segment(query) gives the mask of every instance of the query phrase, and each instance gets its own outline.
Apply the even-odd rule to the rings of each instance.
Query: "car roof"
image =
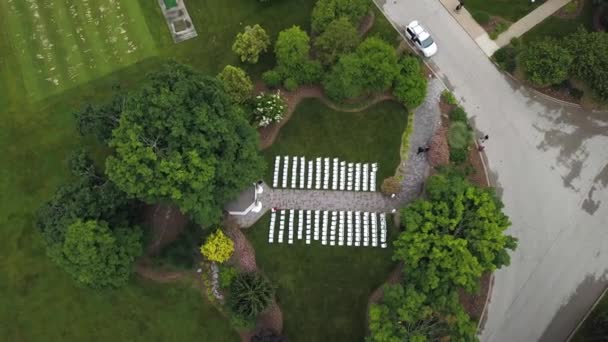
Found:
[[[418,34],[418,39],[422,41],[426,40],[429,36],[430,38],[430,34],[426,32],[421,32],[423,33]]]
[[[419,21],[412,21],[408,26],[416,35],[420,35],[425,32],[424,28],[417,22]]]

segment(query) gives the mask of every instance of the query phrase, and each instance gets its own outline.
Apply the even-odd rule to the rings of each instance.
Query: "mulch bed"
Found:
[[[480,280],[479,288],[479,292],[476,294],[469,294],[461,290],[459,294],[461,304],[465,310],[470,316],[473,320],[481,320],[481,327],[485,321],[484,309],[487,297],[490,295],[491,281],[491,276],[492,274],[488,272],[483,274]]]
[[[567,7],[571,4],[567,4],[554,13],[553,16],[562,19],[573,19],[578,17],[581,13],[583,9],[585,4],[585,0],[573,0],[571,1],[576,3],[576,10],[570,12]]]
[[[375,15],[373,11],[370,11],[361,21],[358,28],[358,32],[360,36],[365,36],[373,26],[374,24],[375,19]]]
[[[509,21],[497,16],[491,16],[489,21],[485,24],[481,25],[488,34],[489,34],[495,31],[498,25],[501,23],[511,24]]]
[[[146,206],[143,211],[143,217],[146,224],[151,230],[151,238],[148,244],[145,248],[145,255],[150,256],[158,254],[163,248],[177,239],[184,231],[188,224],[189,220],[176,206],[160,204]]]

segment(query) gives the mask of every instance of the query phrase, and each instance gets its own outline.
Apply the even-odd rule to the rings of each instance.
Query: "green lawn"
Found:
[[[237,61],[230,48],[234,34],[246,24],[259,23],[270,30],[273,37],[281,29],[296,23],[308,28],[308,19],[315,0],[285,1],[264,4],[249,0],[191,0],[187,4],[200,37],[174,46],[156,1],[139,0],[8,0],[0,2],[0,159],[0,297],[0,341],[230,341],[238,339],[222,317],[204,301],[200,294],[177,286],[159,286],[135,280],[124,289],[111,292],[97,292],[76,287],[66,274],[47,260],[41,239],[33,224],[35,210],[52,195],[58,185],[67,180],[66,156],[77,147],[91,143],[81,139],[76,132],[72,112],[87,102],[98,102],[108,98],[114,85],[129,89],[167,58],[171,57],[193,65],[204,73],[215,74],[224,64]],[[271,53],[264,55],[263,64],[250,69],[258,73],[273,63]],[[122,22],[126,31],[120,41],[107,40],[109,32],[118,32]],[[40,39],[32,41],[33,33],[39,38],[43,31],[54,47],[44,50]],[[140,48],[132,54],[126,54],[130,41]],[[81,31],[86,40],[75,38],[75,31]],[[45,79],[55,77],[60,81],[57,86]],[[87,8],[91,9],[92,23],[87,18]],[[79,14],[74,16],[69,13],[73,6]],[[32,12],[37,5],[39,18]],[[35,26],[33,20],[39,20],[42,26]],[[120,4],[112,9],[110,3]]]
[[[278,286],[277,297],[283,313],[284,321],[284,334],[292,341],[362,341],[366,333],[366,312],[368,300],[372,291],[383,283],[395,265],[391,260],[392,248],[351,247],[323,246],[317,241],[310,245],[296,240],[294,245],[280,244],[268,244],[269,215],[265,215],[258,223],[245,232],[255,248],[257,264],[268,277]],[[391,233],[388,239],[392,240],[397,233],[391,228]]]
[[[43,1],[39,0],[7,0],[0,3],[0,16],[5,18],[3,30],[6,30],[16,63],[12,66],[20,71],[23,85],[30,99],[38,100],[86,82],[156,54],[156,47],[149,30],[138,2],[130,0],[92,0],[86,1],[68,0]]]
[[[572,341],[575,342],[598,341],[604,341],[605,336],[605,329],[599,329],[601,333],[597,331],[598,326],[597,321],[595,329],[593,328],[594,322],[601,315],[603,316],[605,321],[608,314],[608,296],[604,296],[586,320],[573,337]]]
[[[561,38],[574,32],[580,25],[590,31],[594,30],[592,20],[595,7],[593,6],[592,1],[586,1],[583,9],[581,13],[578,17],[571,19],[564,19],[552,16],[546,19],[522,36],[522,40],[525,42],[533,41],[547,37]]]
[[[308,158],[321,157],[336,157],[346,161],[359,162],[377,162],[379,166],[377,179],[379,184],[384,178],[393,175],[399,163],[399,149],[401,141],[401,136],[407,123],[407,112],[403,106],[395,102],[383,102],[361,112],[355,113],[338,112],[330,109],[317,100],[309,99],[300,103],[289,122],[282,128],[274,144],[263,153],[269,165],[273,165],[275,155],[304,156]],[[273,167],[268,167],[266,177],[267,182],[272,182]]]
[[[528,0],[465,0],[465,8],[471,12],[472,14],[476,12],[485,12],[492,16],[497,16],[509,21],[514,22],[526,15],[544,2],[543,0],[538,0],[533,4]]]

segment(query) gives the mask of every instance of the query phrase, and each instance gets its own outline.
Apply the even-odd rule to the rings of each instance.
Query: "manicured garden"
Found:
[[[195,291],[180,285],[157,285],[135,279],[119,290],[96,291],[78,287],[65,272],[48,260],[40,234],[34,226],[35,212],[69,176],[67,157],[76,147],[94,145],[91,139],[79,137],[72,113],[87,103],[99,103],[109,98],[113,87],[120,85],[123,90],[131,89],[141,81],[146,73],[154,70],[165,56],[187,62],[210,74],[216,74],[227,61],[237,61],[238,57],[232,53],[231,46],[235,33],[242,29],[241,23],[261,23],[273,34],[293,23],[306,26],[314,1],[282,2],[269,6],[253,1],[190,1],[188,7],[199,32],[199,39],[174,46],[156,1],[119,1],[121,10],[103,4],[110,1],[87,2],[92,11],[98,18],[102,7],[109,12],[99,25],[86,20],[86,2],[40,1],[13,1],[0,3],[0,95],[1,126],[0,141],[3,151],[0,162],[3,166],[0,171],[0,259],[0,288],[2,292],[0,315],[2,338],[8,340],[60,340],[67,341],[89,339],[93,330],[101,340],[191,340],[205,338],[215,341],[239,339],[226,320]],[[34,66],[42,41],[16,40],[15,30],[21,31],[21,38],[36,31],[29,5],[38,2],[41,20],[48,21],[48,37],[54,48],[50,51],[57,66],[49,75],[56,75],[59,85],[50,83],[35,70],[47,72],[54,66],[43,64],[39,67]],[[128,55],[125,41],[106,41],[107,35],[120,27],[120,19],[128,17],[123,27],[126,31],[122,37],[127,37],[140,48]],[[90,67],[66,65],[78,57],[84,61],[94,60]],[[60,7],[67,3],[77,7],[79,15],[71,16],[68,8]],[[83,29],[86,45],[73,35],[76,30]],[[271,54],[262,56],[262,62],[271,65],[275,62]],[[73,38],[80,47],[77,52],[71,50]],[[266,69],[262,64],[252,68]],[[13,5],[20,14],[12,11]]]
[[[353,162],[375,162],[379,163],[378,181],[393,175],[399,163],[399,149],[401,138],[407,122],[407,111],[402,105],[393,101],[386,101],[372,106],[364,111],[354,113],[334,111],[315,99],[311,99],[301,102],[288,123],[283,126],[273,145],[263,152],[268,165],[273,165],[275,156],[280,155],[303,156],[308,158],[325,157],[334,157]],[[272,167],[268,167],[266,174],[266,180],[272,182]]]
[[[318,243],[307,245],[300,241],[293,245],[281,244],[268,245],[268,235],[269,215],[265,215],[258,223],[245,231],[256,251],[256,260],[261,269],[277,286],[277,299],[284,315],[284,334],[292,341],[362,341],[366,333],[366,311],[370,294],[384,282],[396,264],[391,260],[392,248],[385,249],[366,247],[337,247],[323,246]],[[389,240],[394,240],[396,233],[395,228],[390,228]]]

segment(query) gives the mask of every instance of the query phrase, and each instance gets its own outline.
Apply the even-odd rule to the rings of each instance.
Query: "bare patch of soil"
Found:
[[[257,271],[257,267],[254,248],[241,231],[237,228],[231,228],[225,229],[226,235],[232,239],[234,243],[234,252],[229,261],[230,264],[235,266],[240,272],[248,273]]]
[[[428,159],[429,165],[433,168],[444,166],[449,164],[449,147],[447,138],[448,130],[446,120],[442,117],[440,127],[436,130],[433,136],[429,145],[430,149],[428,153]]]
[[[595,31],[604,32],[608,31],[608,5],[605,4],[601,6],[594,12],[593,19],[593,26],[595,30]]]
[[[144,207],[144,221],[151,229],[151,239],[145,249],[145,255],[150,256],[158,254],[163,248],[174,241],[184,232],[189,220],[176,206],[163,204],[158,204]]]
[[[136,263],[135,268],[135,272],[141,277],[155,282],[162,283],[168,283],[175,282],[189,278],[193,278],[194,273],[190,271],[166,271],[160,270],[151,266],[149,260],[142,258]]]
[[[473,169],[472,173],[468,177],[469,181],[478,186],[483,187],[489,187],[485,171],[482,160],[483,156],[476,148],[470,149],[468,159],[470,164],[472,165]]]
[[[581,13],[584,7],[585,0],[571,0],[571,2],[567,4],[554,13],[553,16],[558,18],[565,19],[573,19],[578,17]]]
[[[489,21],[485,24],[481,25],[488,34],[495,32],[499,24],[503,23],[509,25],[510,23],[509,21],[497,16],[491,16]]]
[[[365,36],[373,26],[375,19],[375,15],[373,11],[370,11],[361,21],[358,27],[358,32],[360,36]]]
[[[485,306],[487,298],[490,294],[491,286],[491,273],[488,272],[483,274],[480,280],[479,288],[479,292],[475,294],[469,294],[461,290],[459,294],[460,302],[464,309],[469,315],[473,319],[477,320],[481,320],[483,324],[485,314],[484,313]]]

